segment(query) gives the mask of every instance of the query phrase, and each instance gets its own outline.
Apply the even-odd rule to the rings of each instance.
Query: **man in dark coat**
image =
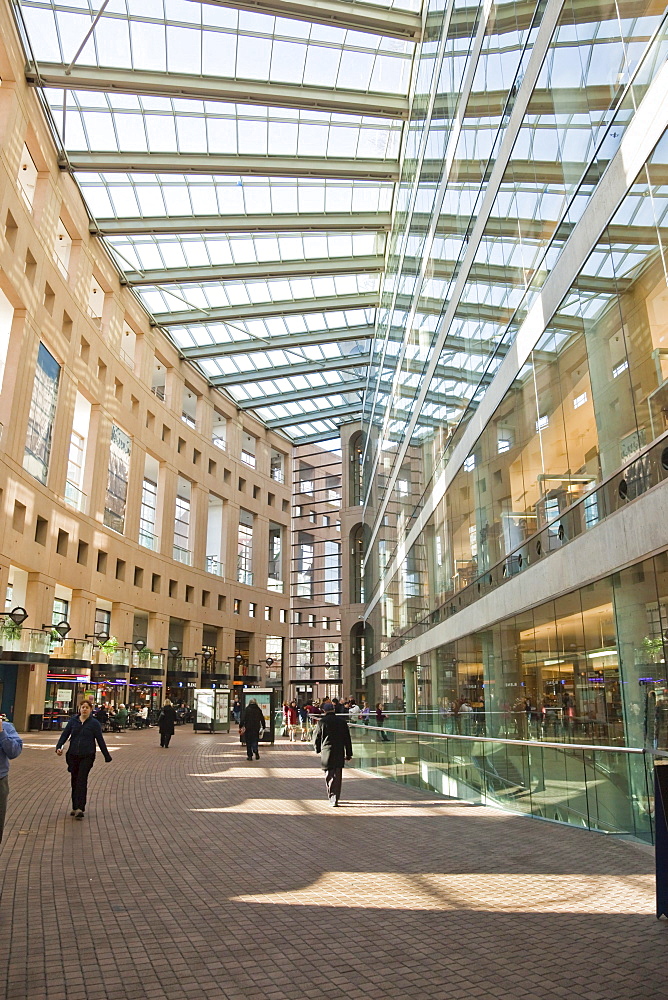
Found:
[[[265,722],[263,714],[255,699],[251,698],[242,713],[240,719],[240,734],[244,736],[248,760],[252,760],[254,755],[256,760],[259,760],[259,745],[260,733],[265,729]]]
[[[351,738],[347,720],[344,715],[336,714],[334,705],[330,702],[325,702],[322,707],[324,714],[318,721],[315,732],[314,741],[315,750],[321,755],[321,765],[325,772],[325,780],[330,804],[334,807],[338,806],[341,793],[343,768],[346,761],[350,761],[353,755]]]
[[[170,700],[166,700],[158,718],[158,726],[160,734],[160,746],[168,749],[171,738],[174,734],[177,715],[175,710]]]

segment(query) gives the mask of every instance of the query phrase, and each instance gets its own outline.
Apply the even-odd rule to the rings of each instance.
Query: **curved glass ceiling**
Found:
[[[21,0],[20,6],[30,44],[28,79],[40,88],[62,147],[63,167],[74,173],[92,217],[91,230],[101,237],[142,304],[184,354],[221,390],[289,437],[315,441],[336,436],[340,421],[360,413],[386,257],[415,46],[422,29],[417,0],[351,3],[323,0],[312,10],[295,0],[293,17],[289,2],[264,0],[256,10],[225,0],[67,0]]]

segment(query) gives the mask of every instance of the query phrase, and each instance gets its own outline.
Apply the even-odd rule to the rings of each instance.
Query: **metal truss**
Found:
[[[265,339],[253,338],[181,349],[182,355],[191,360],[197,360],[276,350],[288,350],[331,343],[369,340],[373,338],[374,330],[373,326],[351,326],[320,331],[272,336]]]
[[[342,274],[375,273],[381,272],[384,267],[384,255],[367,255],[349,257],[308,260],[268,261],[246,264],[234,264],[155,269],[143,271],[126,271],[123,282],[136,287],[174,284],[205,283],[232,280],[260,280],[279,277],[292,277],[305,276],[310,277]]]
[[[371,213],[325,213],[234,215],[230,216],[213,215],[209,216],[166,216],[119,219],[97,219],[91,222],[89,228],[93,235],[198,234],[215,233],[249,233],[262,232],[275,233],[319,231],[324,232],[389,231],[391,226],[391,214],[385,212]]]
[[[156,325],[164,327],[177,326],[188,326],[205,323],[215,323],[275,316],[296,315],[312,312],[317,313],[342,310],[372,308],[377,306],[379,296],[378,292],[365,293],[299,300],[291,300],[276,302],[263,302],[255,304],[216,307],[206,310],[182,310],[177,312],[154,314],[153,321]]]
[[[397,120],[407,120],[410,104],[405,96],[349,90],[340,90],[303,85],[243,80],[152,71],[74,66],[68,75],[64,64],[41,62],[26,69],[26,79],[29,85],[75,91],[112,92],[142,96],[158,96],[181,99],[190,99],[301,110],[312,110]],[[385,16],[387,10],[380,8]]]
[[[328,178],[390,182],[398,180],[398,160],[348,159],[333,157],[318,157],[255,155],[192,153],[139,153],[111,152],[99,153],[75,152],[59,162],[60,169],[77,172],[112,173],[190,174],[220,176],[289,177]]]

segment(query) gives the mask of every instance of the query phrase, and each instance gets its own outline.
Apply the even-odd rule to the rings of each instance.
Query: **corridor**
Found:
[[[114,762],[106,765],[99,754],[91,778],[86,819],[77,823],[70,818],[66,763],[52,752],[58,734],[26,734],[23,754],[11,764],[8,824],[0,854],[0,994],[14,1000],[247,1000],[427,998],[434,1000],[566,1000],[666,1000],[665,954],[668,923],[654,919],[652,851],[642,846],[432,796],[347,769],[340,809],[328,806],[318,758],[307,748],[282,741],[261,751],[261,761],[248,762],[234,735],[201,735],[181,727],[168,750],[159,748],[157,730],[108,734]]]

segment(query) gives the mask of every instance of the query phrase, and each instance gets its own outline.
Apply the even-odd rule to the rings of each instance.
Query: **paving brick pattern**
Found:
[[[653,917],[653,853],[637,845],[435,797],[350,770],[344,776],[344,800],[337,811],[328,806],[317,758],[302,746],[281,742],[250,764],[233,736],[196,734],[178,728],[169,751],[159,748],[157,730],[109,736],[114,762],[98,759],[91,775],[88,814],[82,823],[69,818],[68,777],[64,760],[52,753],[57,734],[32,734],[11,769],[9,820],[0,854],[0,997],[15,1000],[248,1000],[424,998],[438,1000],[568,1000],[666,1000],[668,924]]]

